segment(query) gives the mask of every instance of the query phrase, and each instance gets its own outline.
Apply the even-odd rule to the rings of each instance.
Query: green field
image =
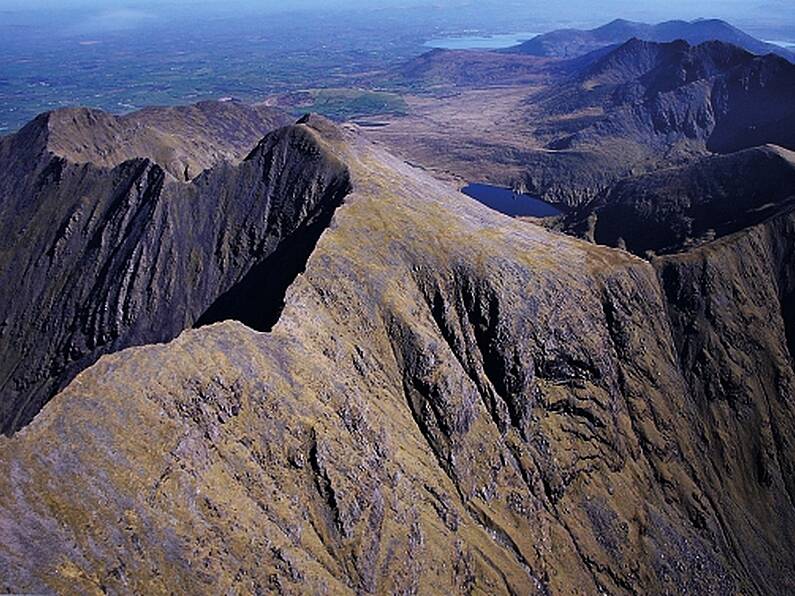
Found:
[[[313,89],[295,94],[301,98],[291,106],[294,112],[315,112],[337,120],[346,120],[357,117],[381,114],[406,114],[407,105],[401,96],[392,93],[357,89],[337,88]]]

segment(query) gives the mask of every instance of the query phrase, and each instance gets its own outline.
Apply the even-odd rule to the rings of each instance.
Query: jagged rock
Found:
[[[4,139],[0,151],[0,230],[0,318],[7,325],[0,348],[0,426],[10,433],[30,421],[48,399],[102,354],[132,346],[171,340],[186,328],[229,314],[229,300],[237,318],[259,328],[267,328],[275,318],[283,291],[300,270],[313,244],[350,187],[346,167],[334,158],[310,125],[287,127],[268,135],[239,165],[222,162],[186,183],[171,179],[160,165],[139,157],[111,167],[76,163],[28,140],[32,134],[38,141],[38,119],[15,136]],[[240,298],[240,289],[256,284],[256,294]]]
[[[669,155],[684,151],[691,153],[707,150],[719,153],[728,153],[766,143],[777,144],[790,149],[795,148],[792,124],[795,112],[789,99],[795,95],[795,65],[773,55],[757,57],[737,47],[717,42],[708,42],[694,47],[683,41],[661,44],[633,39],[614,50],[577,74],[568,85],[550,91],[542,99],[544,109],[553,113],[571,114],[599,108],[605,115],[592,122],[584,121],[576,132],[552,142],[561,148],[583,148],[617,139]]]
[[[570,214],[564,223],[566,229],[602,244],[622,247],[638,255],[653,251],[658,254],[682,251],[748,228],[795,207],[795,154],[779,147],[765,146],[723,156],[711,156],[689,164],[623,180],[580,209]]]
[[[0,590],[13,591],[376,593],[780,593],[792,590],[795,514],[791,499],[794,372],[782,346],[791,317],[792,219],[782,219],[703,249],[693,257],[653,265],[620,251],[596,246],[494,213],[347,132],[347,141],[316,141],[349,169],[352,191],[319,240],[303,272],[287,290],[284,311],[269,334],[230,321],[185,332],[169,344],[134,348],[101,358],[47,405],[27,428],[0,442]],[[758,324],[753,338],[743,340],[748,308],[761,317],[785,310],[768,336]],[[752,271],[738,271],[746,254],[759,265]],[[776,279],[781,295],[769,295]]]

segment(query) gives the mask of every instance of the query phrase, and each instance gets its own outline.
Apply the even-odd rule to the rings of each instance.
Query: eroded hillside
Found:
[[[274,322],[284,290],[299,271],[323,228],[349,189],[347,170],[307,127],[284,127],[265,137],[240,164],[223,161],[186,183],[171,178],[162,166],[147,158],[128,159],[113,167],[79,162],[52,152],[46,117],[34,120],[17,135],[5,138],[0,152],[0,226],[4,232],[0,242],[0,339],[0,429],[11,433],[30,421],[51,396],[101,355],[131,346],[170,340],[198,322],[211,322],[226,312],[225,300],[264,266],[270,273],[257,287],[257,296],[235,301],[236,317],[262,330]],[[110,124],[95,120],[88,126],[93,138],[104,138],[114,130]]]
[[[356,136],[310,118],[291,134],[320,143],[348,172],[352,188],[287,294],[282,315],[269,334],[229,321],[185,332],[169,344],[136,348],[105,357],[77,377],[28,427],[0,444],[0,587],[7,591],[337,593],[780,593],[793,590],[795,518],[793,503],[793,369],[784,338],[792,333],[792,221],[786,217],[725,239],[695,255],[653,264],[491,212]],[[747,339],[742,333],[750,315],[775,321],[769,332],[761,323]]]

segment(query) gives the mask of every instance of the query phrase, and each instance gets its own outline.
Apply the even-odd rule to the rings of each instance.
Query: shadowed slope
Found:
[[[641,256],[650,250],[660,253],[681,251],[700,243],[708,242],[752,226],[795,207],[795,156],[792,152],[772,146],[743,150],[734,154],[704,158],[688,165],[625,179],[567,218],[567,229],[588,237],[598,243],[613,246],[620,245]]]
[[[691,46],[684,42],[661,44],[632,40],[595,62],[565,84],[537,94],[528,104],[529,113],[540,112],[548,121],[535,130],[545,142],[545,150],[526,159],[526,174],[521,182],[527,190],[572,206],[580,205],[622,178],[688,162],[695,156],[733,152],[767,143],[777,144],[789,149],[795,149],[795,65],[775,56],[756,57],[738,48],[717,42]]]
[[[52,394],[102,354],[130,346],[170,340],[197,321],[217,299],[254,270],[257,275],[270,275],[260,266],[291,236],[318,235],[315,223],[327,221],[349,189],[347,171],[307,124],[284,128],[267,136],[240,165],[222,163],[198,176],[189,184],[169,180],[162,168],[146,159],[128,160],[111,169],[89,164],[76,164],[46,152],[38,153],[36,161],[19,160],[16,152],[6,156],[0,171],[0,226],[4,235],[0,243],[0,336],[0,422],[7,433],[27,423]],[[273,283],[272,298],[277,301],[290,279],[279,279]],[[274,306],[263,302],[258,307],[267,312]],[[21,138],[31,132],[27,126]]]

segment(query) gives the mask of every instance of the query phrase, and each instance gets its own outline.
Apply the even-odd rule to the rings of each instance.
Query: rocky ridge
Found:
[[[493,213],[350,133],[316,121],[309,134],[349,171],[351,190],[288,291],[280,319],[268,334],[229,321],[185,332],[168,345],[140,347],[107,356],[78,376],[27,428],[0,443],[0,589],[9,591],[371,593],[766,593],[793,590],[795,518],[793,502],[793,367],[785,338],[792,337],[792,217],[784,215],[681,256],[650,264],[621,251],[596,246]]]
[[[547,146],[552,149],[584,148],[616,141],[634,145],[646,151],[653,150],[663,151],[671,158],[679,154],[690,155],[697,152],[729,153],[767,143],[775,144],[791,149],[795,148],[791,123],[794,116],[790,98],[795,96],[795,65],[774,56],[756,57],[736,47],[716,42],[693,46],[681,41],[663,44],[631,40],[576,75],[568,84],[545,93],[540,99],[544,110],[551,113],[564,114],[598,111],[604,114],[590,122],[585,119],[577,131],[550,141]]]
[[[131,159],[146,158],[157,164],[174,179],[188,181],[221,161],[238,162],[244,158],[264,135],[273,130],[291,123],[291,119],[282,111],[264,106],[254,106],[232,100],[228,101],[207,101],[188,106],[166,107],[151,107],[121,116],[115,116],[100,110],[85,108],[66,108],[43,114],[28,125],[27,129],[16,135],[40,150],[44,149],[73,163],[89,163],[99,166],[113,168]]]
[[[264,266],[270,273],[259,285],[258,296],[236,304],[237,317],[256,327],[266,328],[276,316],[280,296],[349,189],[347,169],[329,153],[313,130],[304,124],[280,129],[264,138],[242,162],[236,165],[223,161],[186,183],[174,179],[158,164],[147,158],[129,159],[113,167],[74,162],[51,151],[39,134],[39,119],[14,136],[3,139],[6,150],[0,153],[0,226],[4,231],[0,244],[0,396],[0,424],[4,432],[12,432],[30,421],[51,396],[102,354],[131,346],[171,340],[186,328],[224,312],[224,297]]]

